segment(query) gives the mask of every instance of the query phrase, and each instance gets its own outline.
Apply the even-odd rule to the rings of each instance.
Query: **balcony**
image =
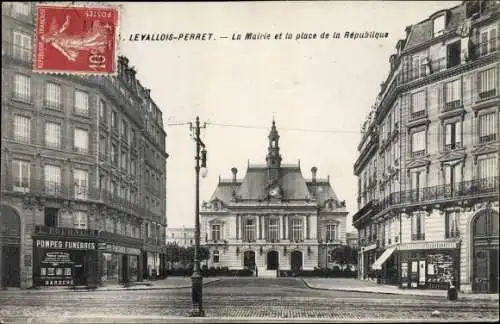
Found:
[[[139,246],[143,244],[143,240],[135,237],[127,236],[115,233],[93,229],[82,229],[63,227],[51,227],[43,225],[36,225],[33,234],[36,235],[50,235],[66,237],[81,237],[107,241],[109,242],[120,243]]]
[[[478,96],[479,98],[479,100],[485,100],[496,96],[497,94],[497,93],[496,89],[489,89],[491,90],[487,90],[479,92]]]
[[[106,190],[92,187],[72,185],[63,184],[58,182],[42,181],[44,180],[25,179],[21,182],[18,178],[17,182],[9,176],[2,176],[2,180],[1,189],[2,193],[10,193],[20,195],[30,195],[39,197],[64,199],[73,200],[83,200],[91,202],[101,202],[123,211],[128,212],[132,211],[141,217],[145,214],[143,208],[132,202]]]
[[[444,112],[456,109],[460,107],[461,107],[461,100],[453,100],[455,101],[446,102],[443,108],[443,112]]]
[[[417,119],[424,118],[426,115],[426,111],[424,110],[418,110],[420,111],[415,111],[411,113],[411,120],[415,120]]]
[[[446,233],[446,238],[459,238],[460,236],[459,232],[457,231],[451,231]]]
[[[417,233],[415,234],[411,234],[411,238],[413,241],[418,240],[425,240],[425,233]]]
[[[454,143],[446,144],[444,147],[444,151],[447,152],[457,149],[459,149],[463,148],[463,144],[461,142],[458,142]]]
[[[465,200],[494,195],[498,196],[499,190],[499,176],[465,181],[452,184],[439,185],[404,191],[394,192],[385,198],[377,201],[371,201],[361,208],[353,217],[353,223],[357,223],[363,216],[369,215],[373,215],[383,210],[394,207],[403,208],[419,205],[443,203],[448,201]],[[395,244],[397,242],[395,237]]]
[[[479,139],[479,143],[482,144],[496,141],[496,134],[487,134],[489,135],[480,136]]]
[[[420,150],[416,151],[413,151],[412,154],[412,158],[417,158],[426,156],[425,155],[425,150]]]

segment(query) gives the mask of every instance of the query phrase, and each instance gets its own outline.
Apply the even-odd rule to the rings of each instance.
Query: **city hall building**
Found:
[[[2,7],[2,93],[0,237],[0,286],[28,288],[35,286],[97,285],[109,282],[124,282],[143,279],[148,265],[155,264],[159,273],[165,257],[166,199],[166,134],[163,128],[162,113],[151,98],[149,89],[145,88],[136,77],[136,71],[128,65],[128,58],[120,57],[117,63],[119,74],[115,77],[82,76],[33,73],[34,2],[3,2]]]
[[[266,165],[248,165],[244,178],[238,180],[236,167],[231,169],[233,177],[227,180],[220,179],[210,201],[203,204],[200,214],[201,220],[201,234],[202,244],[210,249],[209,267],[227,267],[231,269],[257,269],[258,276],[277,276],[277,270],[312,270],[316,267],[326,268],[331,263],[330,252],[336,247],[345,243],[346,217],[348,213],[343,202],[338,199],[328,179],[316,178],[317,168],[313,166],[311,179],[304,178],[299,164],[295,165],[285,165],[281,163],[282,159],[280,152],[278,132],[274,120],[268,137],[269,145],[267,149]]]
[[[445,289],[452,283],[464,292],[491,293],[499,292],[499,180],[498,165],[500,144],[499,139],[499,3],[492,1],[465,1],[458,6],[436,12],[424,20],[406,28],[406,38],[397,42],[396,51],[389,59],[390,67],[387,79],[382,84],[376,103],[362,129],[361,140],[358,147],[359,155],[354,165],[354,172],[358,179],[358,211],[353,217],[353,224],[358,230],[361,250],[359,254],[359,278],[396,284],[409,289],[422,288]]]

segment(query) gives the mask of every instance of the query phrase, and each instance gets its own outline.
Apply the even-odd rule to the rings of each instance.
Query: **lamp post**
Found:
[[[191,279],[192,281],[192,297],[193,309],[189,315],[192,317],[204,317],[204,313],[202,299],[202,284],[203,278],[200,272],[200,262],[199,258],[200,242],[200,231],[199,208],[199,183],[200,169],[203,168],[202,177],[206,177],[206,156],[207,152],[205,149],[205,145],[200,138],[200,123],[198,115],[196,118],[195,126],[190,125],[191,130],[194,130],[194,138],[196,142],[195,170],[196,174],[196,189],[195,229],[194,267]]]

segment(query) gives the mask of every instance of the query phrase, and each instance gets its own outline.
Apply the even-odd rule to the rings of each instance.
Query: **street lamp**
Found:
[[[193,272],[191,279],[192,281],[192,297],[193,309],[189,315],[192,317],[204,317],[204,313],[202,299],[202,284],[203,278],[200,272],[200,262],[199,258],[200,242],[199,195],[199,185],[200,169],[202,172],[201,174],[203,178],[207,175],[206,160],[207,152],[205,148],[205,144],[200,140],[200,126],[199,117],[197,116],[194,128],[196,145],[195,167],[196,177],[196,188],[195,231],[194,265]],[[190,129],[193,129],[192,124]]]

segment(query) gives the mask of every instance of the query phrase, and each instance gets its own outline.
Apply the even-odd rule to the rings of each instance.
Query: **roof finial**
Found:
[[[275,124],[275,112],[273,112],[272,119],[272,123],[274,127]]]

